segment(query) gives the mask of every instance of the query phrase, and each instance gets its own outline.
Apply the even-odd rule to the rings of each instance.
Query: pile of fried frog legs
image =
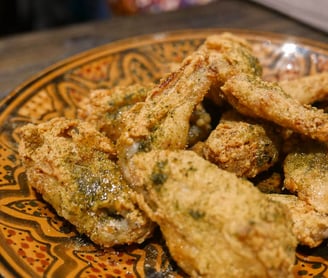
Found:
[[[133,84],[129,86],[94,90],[82,101],[76,119],[56,118],[42,123],[25,125],[20,130],[19,152],[27,173],[28,181],[56,211],[97,244],[105,248],[117,245],[139,243],[152,236],[155,227],[159,227],[172,257],[185,273],[193,277],[291,277],[297,244],[317,247],[328,235],[328,165],[327,160],[328,114],[313,104],[326,100],[328,93],[328,73],[322,73],[291,81],[271,82],[263,80],[261,67],[248,42],[229,33],[209,36],[200,47],[182,61],[178,69],[167,74],[156,84]]]

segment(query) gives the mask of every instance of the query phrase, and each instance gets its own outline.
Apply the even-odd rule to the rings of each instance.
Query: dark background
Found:
[[[92,20],[98,20],[112,17],[108,2],[105,0],[8,0],[0,0],[0,36],[2,37],[14,34],[35,30],[48,29],[53,27],[60,26]]]

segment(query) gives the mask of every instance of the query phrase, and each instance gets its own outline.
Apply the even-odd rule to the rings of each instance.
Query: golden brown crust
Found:
[[[188,145],[189,120],[196,106],[199,105],[211,87],[223,83],[237,72],[241,71],[253,74],[260,74],[261,70],[257,58],[253,56],[250,47],[245,40],[237,38],[227,33],[221,35],[215,35],[208,37],[203,45],[183,61],[179,69],[166,76],[149,94],[145,102],[136,104],[126,115],[124,120],[126,125],[124,131],[118,140],[118,145],[119,159],[124,172],[125,177],[130,181],[129,174],[125,170],[124,166],[129,158],[137,152],[142,151],[148,151],[154,149],[185,149]]]
[[[296,80],[288,80],[279,82],[280,85],[285,92],[293,98],[300,102],[302,104],[312,104],[315,102],[324,100],[328,98],[328,72],[324,72],[316,74],[295,79]]]
[[[48,122],[37,125],[30,124],[22,128],[20,133],[21,137],[19,152],[25,166],[29,184],[41,193],[42,197],[54,207],[57,213],[76,226],[78,231],[87,235],[91,240],[100,245],[108,247],[119,244],[128,244],[136,242],[140,243],[152,233],[153,223],[137,207],[130,197],[130,189],[122,177],[119,169],[115,162],[115,149],[112,142],[106,137],[94,129],[90,124],[75,120],[68,120],[61,118],[57,118]]]
[[[301,105],[298,101],[288,96],[277,83],[265,82],[258,77],[245,74],[238,74],[227,81],[221,88],[230,104],[241,113],[249,116],[258,117],[275,123],[283,127],[288,128],[317,140],[328,142],[328,114],[313,107]]]
[[[292,223],[292,230],[298,241],[301,245],[305,245],[313,248],[321,244],[328,236],[328,215],[323,213],[318,212],[310,205],[306,202],[299,199],[297,196],[284,194],[269,194],[268,197],[273,200],[277,201],[286,206],[288,212]]]
[[[249,182],[203,159],[203,155],[221,167],[245,177],[253,177],[272,166],[278,159],[280,148],[273,135],[276,124],[318,140],[328,142],[328,116],[321,111],[301,104],[290,96],[297,91],[310,89],[309,85],[314,79],[304,81],[301,90],[290,81],[291,92],[286,93],[278,84],[262,81],[259,61],[252,53],[250,45],[244,40],[228,34],[209,36],[201,47],[183,61],[180,67],[164,77],[158,85],[122,87],[96,91],[80,106],[79,117],[88,121],[57,119],[37,126],[28,125],[22,129],[19,152],[27,169],[28,180],[56,210],[95,242],[105,246],[142,241],[150,235],[154,224],[150,218],[158,223],[166,238],[168,247],[179,265],[194,277],[248,277],[289,277],[295,254],[296,240],[291,231],[291,224],[301,243],[314,246],[327,236],[326,227],[317,217],[327,213],[321,211],[319,195],[327,195],[324,189],[318,194],[308,194],[307,190],[320,190],[314,182],[304,191],[298,180],[293,178],[300,174],[289,166],[295,162],[295,154],[288,154],[286,162],[286,187],[309,199],[315,211],[311,211],[308,206],[291,208],[298,213],[311,216],[311,223],[302,219],[296,223],[292,215],[286,213],[286,208],[270,200]],[[234,110],[231,114],[224,114],[221,122],[205,143],[210,127],[210,117],[200,104],[206,95],[220,105],[228,100]],[[300,222],[314,230],[312,234],[307,230],[302,234]],[[325,173],[318,183],[326,180],[327,169],[323,167],[318,170]],[[316,99],[324,94],[317,89],[312,92]],[[303,93],[298,96],[304,102],[312,101],[314,97],[304,98]],[[298,167],[302,174],[307,171],[312,175],[318,172]],[[267,126],[259,117],[275,124]],[[180,150],[193,146],[194,152]],[[312,156],[306,163],[316,165]],[[238,115],[236,111],[254,119]],[[293,148],[284,148],[290,152]]]
[[[291,270],[294,261],[296,242],[285,209],[280,204],[268,200],[266,196],[254,187],[251,183],[217,167],[191,151],[171,151],[167,150],[136,154],[129,163],[130,170],[139,196],[138,200],[140,205],[154,221],[158,223],[164,236],[171,255],[184,270],[193,277],[292,277]]]
[[[328,214],[328,185],[327,187],[328,179],[328,148],[326,145],[313,141],[307,140],[305,141],[301,141],[299,145],[294,146],[294,149],[287,155],[283,165],[285,178],[284,182],[284,186],[289,190],[296,193],[300,199],[305,201],[311,205],[317,212]]]
[[[122,120],[123,118],[122,114],[127,111],[138,102],[144,101],[148,92],[154,85],[152,84],[143,85],[139,84],[136,84],[125,87],[121,86],[108,89],[100,89],[92,91],[90,95],[81,102],[78,112],[78,117],[90,123],[98,130],[106,134],[106,136],[115,142],[120,135],[123,128],[123,124]]]
[[[205,142],[203,150],[204,157],[217,165],[221,168],[237,174],[238,176],[251,178],[268,169],[279,160],[280,144],[279,134],[275,134],[275,126],[267,123],[257,121],[244,117],[233,110],[231,110],[223,114],[220,122],[210,135]]]

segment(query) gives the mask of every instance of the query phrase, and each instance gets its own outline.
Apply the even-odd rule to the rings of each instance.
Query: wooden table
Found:
[[[208,5],[192,7],[172,12],[151,15],[115,16],[108,20],[88,23],[50,30],[19,35],[0,39],[0,98],[5,96],[18,85],[41,70],[54,63],[79,52],[120,39],[143,34],[194,28],[229,28],[248,29],[281,33],[308,38],[328,43],[328,35],[267,8],[249,1],[239,0],[218,0]]]

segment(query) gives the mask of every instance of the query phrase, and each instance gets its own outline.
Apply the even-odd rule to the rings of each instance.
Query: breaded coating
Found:
[[[149,91],[156,85],[152,84],[143,85],[139,84],[134,84],[129,86],[120,86],[109,89],[99,89],[92,91],[88,97],[84,98],[80,105],[78,112],[78,118],[79,118],[90,123],[98,130],[115,142],[121,134],[124,127],[123,114],[133,107],[137,102],[141,102],[145,100]],[[190,128],[188,134],[188,145],[190,146],[194,144],[198,141],[206,138],[210,132],[211,128],[211,117],[205,110],[201,104],[197,105],[190,118]]]
[[[149,151],[153,149],[183,149],[188,147],[188,134],[190,127],[189,120],[196,106],[201,103],[204,97],[212,86],[218,86],[218,83],[223,82],[237,71],[237,69],[247,73],[258,74],[261,70],[257,59],[251,55],[251,50],[246,41],[238,38],[229,34],[209,36],[204,44],[197,50],[189,56],[185,58],[178,70],[171,73],[164,78],[150,93],[145,101],[137,104],[125,114],[125,128],[118,141],[119,160],[124,172],[125,177],[129,180],[129,175],[126,171],[125,163],[137,152],[142,151]]]
[[[210,53],[209,57],[210,61],[211,69],[215,72],[217,81],[211,85],[219,88],[231,77],[239,73],[243,73],[256,76],[262,76],[262,68],[258,59],[253,53],[251,45],[245,40],[229,33],[224,33],[222,34],[209,36],[201,47]]]
[[[154,149],[178,149],[185,148],[188,142],[189,120],[195,108],[202,100],[209,88],[212,81],[208,69],[207,56],[197,52],[193,56],[186,58],[178,72],[174,72],[161,81],[153,90],[144,102],[136,104],[129,112],[125,114],[125,129],[118,141],[118,149],[122,154],[119,158],[127,159],[137,151],[145,151]]]
[[[256,122],[252,119],[244,117],[234,110],[230,110],[222,115],[220,122],[217,126],[211,133],[205,142],[203,152],[206,159],[216,164],[221,168],[237,174],[238,176],[251,178],[268,169],[278,161],[280,148],[281,144],[281,140],[275,131],[275,125],[263,122]]]
[[[157,84],[142,84],[97,90],[82,102],[76,121],[58,118],[36,125],[28,124],[20,130],[19,152],[26,170],[28,181],[56,211],[97,244],[106,247],[121,244],[141,243],[152,234],[155,225],[159,225],[173,259],[190,277],[291,277],[298,242],[311,247],[316,246],[328,236],[328,191],[327,187],[328,175],[328,115],[321,110],[304,104],[325,98],[325,84],[312,86],[310,82],[326,82],[327,74],[287,82],[275,83],[262,80],[262,69],[249,44],[244,39],[225,33],[208,37],[200,47]],[[295,147],[290,133],[325,142],[311,144],[305,149]],[[285,175],[284,187],[299,196],[278,197],[260,192],[287,192],[281,185]],[[210,98],[212,106],[221,105],[218,111],[204,108]],[[276,163],[286,156],[283,175]],[[255,187],[247,178],[258,182]],[[279,173],[264,177],[278,169]],[[291,88],[284,90],[287,83]],[[210,132],[219,121],[218,126]]]
[[[124,119],[125,127],[117,142],[117,146],[119,162],[123,174],[125,178],[129,183],[133,183],[126,163],[138,152],[147,152],[153,149],[183,149],[187,147],[190,127],[190,118],[196,106],[201,103],[212,82],[212,78],[208,68],[208,56],[197,52],[183,61],[182,67],[178,71],[171,74],[165,79],[154,89],[144,102],[138,103],[126,113]]]
[[[298,197],[311,205],[317,212],[328,214],[328,149],[327,145],[314,141],[307,140],[299,145],[294,147],[294,151],[289,153],[286,157],[283,164],[284,174],[285,175],[284,186],[289,190],[296,193]]]
[[[279,83],[283,90],[290,96],[298,101],[303,104],[313,104],[314,102],[321,101],[328,98],[328,72],[320,73],[308,76],[301,77],[294,80],[279,81]]]
[[[202,158],[192,151],[185,150],[171,151],[167,150],[159,151],[154,151],[136,154],[129,162],[130,171],[134,182],[134,186],[139,193],[136,197],[140,205],[154,222],[158,223],[164,236],[171,255],[182,269],[192,277],[292,277],[291,270],[295,259],[296,239],[292,233],[285,209],[278,203],[270,200],[250,183],[244,179],[239,178],[234,174],[219,168]]]
[[[28,124],[20,130],[21,140],[19,146],[19,153],[24,163],[29,184],[37,190],[47,202],[51,204],[59,215],[63,217],[76,226],[78,231],[89,236],[92,241],[100,245],[107,247],[119,244],[128,244],[136,242],[142,242],[151,235],[154,224],[136,205],[130,198],[130,189],[121,175],[120,170],[115,162],[115,150],[111,141],[93,128],[90,124],[75,120],[68,120],[61,118],[56,118],[48,122],[37,125]]]
[[[123,127],[122,124],[122,114],[138,102],[145,100],[147,94],[154,85],[152,84],[143,85],[139,84],[134,84],[126,87],[120,86],[109,89],[100,89],[92,91],[89,97],[84,98],[78,111],[78,118],[82,119],[94,125],[96,129],[106,134],[106,136],[115,142],[120,135]]]
[[[315,211],[312,206],[305,202],[299,199],[297,196],[284,194],[268,194],[268,197],[273,200],[281,203],[286,206],[288,212],[290,216],[292,223],[292,229],[294,234],[299,242],[299,244],[308,246],[311,248],[315,247],[321,244],[323,240],[328,238],[328,215]]]
[[[258,59],[253,54],[252,47],[246,40],[237,37],[229,33],[222,33],[224,34],[209,36],[201,47],[211,51],[211,60],[212,64],[211,69],[216,73],[216,80],[212,85],[206,96],[209,99],[217,106],[223,106],[226,102],[225,98],[220,88],[226,81],[237,73],[240,72],[246,73],[251,75],[262,76],[262,68]]]
[[[241,113],[249,116],[258,117],[275,123],[283,127],[288,128],[294,131],[324,142],[328,142],[328,115],[321,110],[308,106],[304,106],[284,92],[277,83],[267,82],[256,76],[240,73],[229,79],[221,88],[226,98],[233,107]]]

